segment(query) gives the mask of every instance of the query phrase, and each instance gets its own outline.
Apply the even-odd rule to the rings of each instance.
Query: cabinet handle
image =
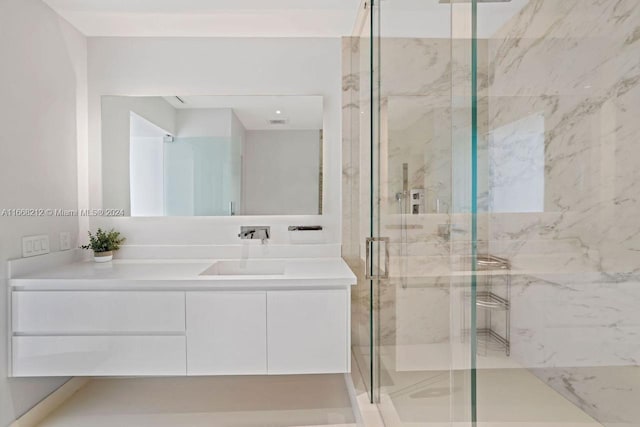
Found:
[[[365,274],[367,280],[385,280],[389,278],[389,247],[390,239],[387,237],[366,237],[366,258],[365,267],[366,269]],[[384,243],[385,248],[384,253],[384,270],[382,274],[377,273],[373,274],[371,271],[371,257],[373,256],[372,245],[375,242],[379,242]]]

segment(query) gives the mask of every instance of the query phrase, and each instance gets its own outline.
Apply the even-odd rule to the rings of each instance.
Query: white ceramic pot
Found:
[[[112,260],[113,258],[113,251],[97,252],[94,251],[94,261],[98,263],[108,262]]]

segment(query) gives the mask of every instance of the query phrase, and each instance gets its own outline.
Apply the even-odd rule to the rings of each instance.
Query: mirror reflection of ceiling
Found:
[[[177,109],[204,109],[227,108],[232,109],[246,130],[274,130],[273,120],[277,123],[276,127],[280,130],[317,130],[323,128],[323,112],[322,97],[318,96],[177,96],[169,96],[163,98]]]
[[[167,131],[161,128],[150,121],[139,115],[131,112],[130,119],[130,137],[135,138],[161,138],[165,137],[168,133]]]

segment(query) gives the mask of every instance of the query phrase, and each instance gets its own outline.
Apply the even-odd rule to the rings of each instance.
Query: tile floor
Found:
[[[94,379],[81,389],[41,423],[39,427],[169,427],[183,426],[194,427],[280,427],[303,426],[354,426],[355,420],[343,375],[303,375],[295,376],[192,377],[188,378],[146,378]]]
[[[280,376],[93,379],[39,425],[43,427],[98,427],[115,426],[132,427],[199,426],[242,427],[278,427],[309,426],[355,427],[356,423],[343,375],[307,375],[303,376]],[[482,368],[478,370],[478,427],[594,427],[602,426],[527,370],[519,367],[507,359],[488,361],[481,359]],[[387,427],[438,427],[467,426],[464,412],[468,406],[468,371],[416,370],[393,370],[395,352],[383,351],[381,359],[382,381],[380,406]],[[362,391],[363,408],[376,409],[367,403],[366,391]]]

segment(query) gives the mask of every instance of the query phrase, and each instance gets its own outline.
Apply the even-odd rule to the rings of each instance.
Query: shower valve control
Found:
[[[418,214],[422,214],[426,212],[424,212],[425,190],[423,189],[411,189],[410,194],[410,202],[411,214],[417,215]]]

